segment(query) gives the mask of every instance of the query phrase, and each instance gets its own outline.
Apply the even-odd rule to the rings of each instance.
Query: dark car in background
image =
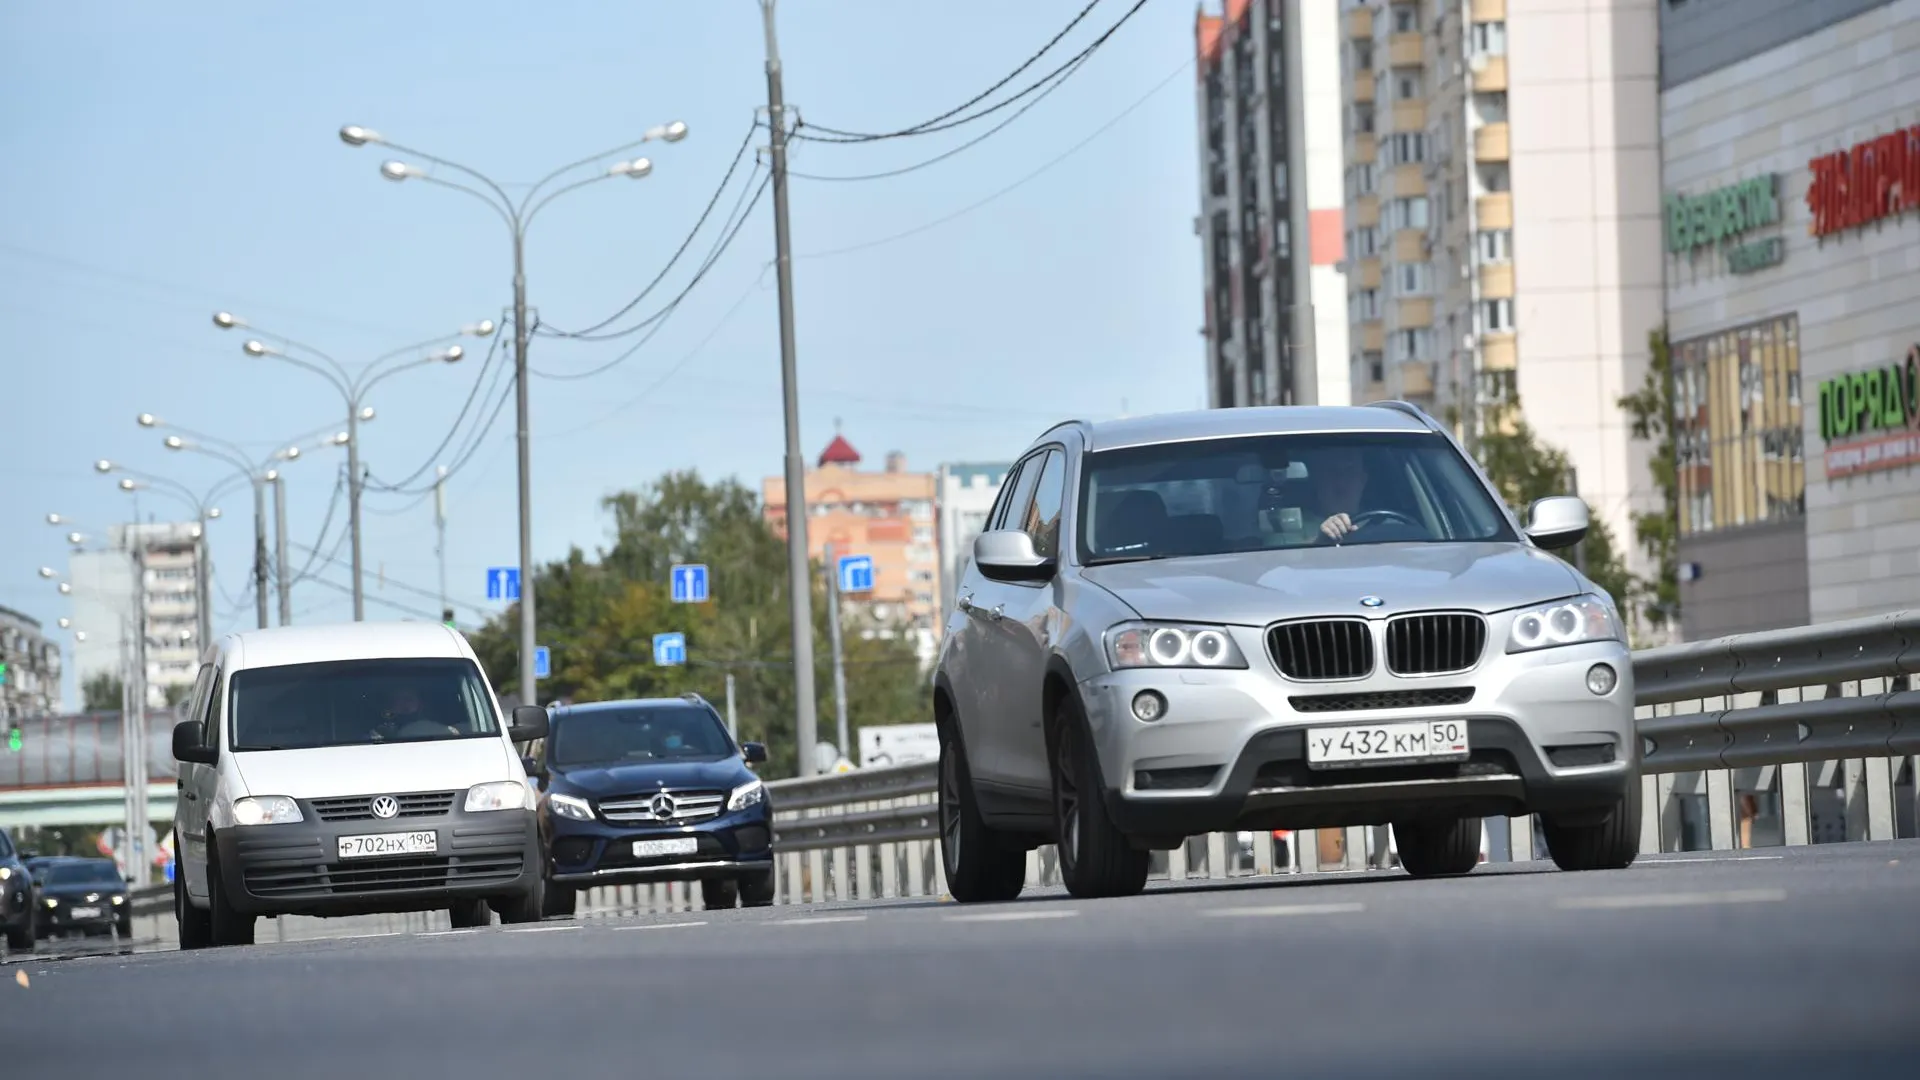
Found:
[[[117,930],[122,938],[131,937],[131,900],[128,884],[113,860],[101,858],[51,857],[33,860],[32,871],[35,887],[36,934],[43,938],[66,934],[105,935]]]
[[[553,707],[540,759],[528,758],[527,770],[540,790],[538,814],[546,872],[546,915],[573,915],[580,888],[669,881],[700,882],[705,907],[764,906],[773,902],[772,811],[765,786],[748,766],[767,760],[763,744],[736,742],[713,706],[696,694],[681,698],[635,699]]]
[[[33,878],[29,869],[21,857],[10,836],[4,829],[0,829],[0,932],[4,932],[7,949],[11,951],[32,951],[36,939]]]

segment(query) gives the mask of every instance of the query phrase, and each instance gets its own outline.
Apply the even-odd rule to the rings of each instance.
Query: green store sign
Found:
[[[1783,218],[1778,196],[1780,174],[1772,173],[1731,184],[1701,195],[1669,194],[1665,199],[1667,246],[1670,255],[1695,258],[1702,248],[1724,248],[1728,271],[1738,274],[1750,273],[1779,264],[1785,256],[1785,238],[1778,236],[1749,239],[1751,232],[1779,224]]]
[[[1895,431],[1920,425],[1920,345],[1916,345],[1908,354],[1904,362],[1866,371],[1851,373],[1823,381],[1819,386],[1822,440],[1828,441],[1877,432]]]

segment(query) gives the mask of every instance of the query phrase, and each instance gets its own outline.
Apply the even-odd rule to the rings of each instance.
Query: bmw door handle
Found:
[[[957,606],[961,611],[970,613],[974,611],[976,607],[972,600],[971,595],[961,595],[957,601]]]
[[[996,605],[985,613],[991,619],[997,621],[1003,617],[1004,611],[1004,604]]]

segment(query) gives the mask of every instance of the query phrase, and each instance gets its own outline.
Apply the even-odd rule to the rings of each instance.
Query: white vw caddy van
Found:
[[[427,623],[356,623],[249,631],[225,637],[207,650],[185,720],[173,731],[173,755],[180,763],[175,828],[175,908],[182,948],[252,943],[256,917],[283,914],[330,916],[445,909],[457,928],[488,924],[494,911],[508,922],[537,921],[541,910],[541,878],[533,793],[514,745],[546,737],[546,710],[522,705],[509,727],[470,645],[452,628]]]

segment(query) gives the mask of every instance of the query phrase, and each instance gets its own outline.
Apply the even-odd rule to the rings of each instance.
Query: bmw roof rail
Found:
[[[1435,430],[1442,430],[1435,418],[1415,404],[1404,400],[1390,399],[1368,402],[1365,407],[1390,409],[1412,417],[1420,421],[1423,425]]]

